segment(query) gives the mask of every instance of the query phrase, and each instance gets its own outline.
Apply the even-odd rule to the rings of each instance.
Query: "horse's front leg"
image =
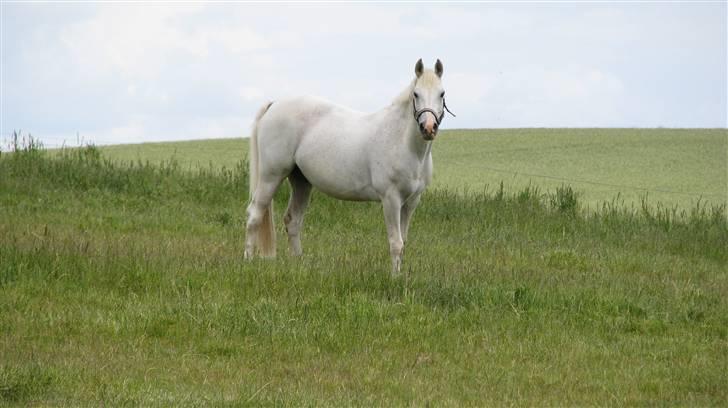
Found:
[[[403,240],[404,245],[406,245],[408,238],[408,232],[411,219],[414,212],[420,201],[421,194],[416,194],[418,195],[412,197],[404,203],[401,209],[401,233]]]
[[[390,194],[382,200],[385,221],[387,229],[390,251],[392,262],[392,275],[397,276],[400,272],[402,249],[403,251],[403,242],[401,232],[401,219],[402,199],[396,194]]]

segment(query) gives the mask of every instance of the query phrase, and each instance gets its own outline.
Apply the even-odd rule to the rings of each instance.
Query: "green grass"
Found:
[[[505,190],[513,194],[529,186],[535,186],[552,191],[563,184],[569,184],[579,194],[583,205],[596,209],[602,203],[616,199],[625,205],[639,207],[644,198],[651,206],[660,203],[667,207],[692,208],[700,201],[718,205],[728,203],[728,135],[725,129],[493,129],[489,130],[444,130],[433,147],[435,166],[433,187],[454,190],[495,191],[503,181]],[[155,163],[175,157],[184,168],[215,166],[233,166],[247,155],[247,140],[235,139],[215,140],[102,147],[103,153],[112,159],[126,161],[148,160]]]
[[[279,227],[279,259],[242,261],[247,183],[244,162],[194,166],[178,155],[178,162],[124,164],[104,158],[95,147],[52,154],[30,147],[18,153],[0,155],[0,404],[69,406],[274,405],[725,405],[728,398],[725,373],[728,366],[728,230],[724,208],[702,205],[683,209],[647,204],[633,208],[612,203],[587,211],[572,187],[476,190],[430,189],[416,212],[404,261],[405,278],[391,279],[385,229],[379,204],[341,202],[315,193],[305,222],[302,258],[285,256],[285,236]],[[278,225],[287,194],[283,190],[276,198]]]

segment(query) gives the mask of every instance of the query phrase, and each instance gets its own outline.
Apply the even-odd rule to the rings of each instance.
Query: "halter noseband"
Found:
[[[443,97],[443,111],[438,115],[433,109],[427,108],[423,108],[417,111],[415,100],[413,96],[413,112],[416,122],[420,122],[419,121],[420,116],[426,112],[432,113],[435,118],[438,128],[443,119],[446,111],[456,118],[456,115],[451,112],[448,108]]]

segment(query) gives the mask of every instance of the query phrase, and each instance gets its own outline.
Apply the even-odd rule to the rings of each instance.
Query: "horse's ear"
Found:
[[[436,73],[438,77],[442,77],[443,71],[443,65],[442,63],[438,58],[435,64],[435,73]]]
[[[416,75],[418,78],[422,75],[424,68],[424,67],[421,57],[417,62],[415,66],[415,71]]]

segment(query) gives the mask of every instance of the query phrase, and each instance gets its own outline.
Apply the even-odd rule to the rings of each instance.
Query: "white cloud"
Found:
[[[205,61],[217,47],[221,53],[232,57],[254,51],[269,49],[279,42],[291,42],[290,37],[276,36],[279,41],[274,41],[245,25],[222,26],[212,21],[198,20],[194,17],[205,8],[201,5],[127,5],[113,4],[100,7],[98,13],[91,18],[64,26],[60,36],[61,44],[68,49],[74,64],[93,76],[120,76],[125,79],[146,79],[160,77],[180,62],[193,60]]]
[[[209,47],[215,44],[220,44],[224,47],[226,51],[232,54],[240,54],[250,51],[268,49],[272,47],[272,42],[260,34],[247,27],[207,27],[199,30],[195,34],[200,36],[207,45]]]
[[[263,101],[310,93],[368,112],[383,107],[412,79],[414,61],[421,56],[429,66],[439,57],[444,61],[448,105],[459,117],[446,119],[445,127],[614,126],[726,126],[726,5],[486,4],[441,5],[325,4],[270,5],[256,4],[97,4],[71,5],[4,5],[3,26],[4,32],[3,135],[21,127],[38,135],[82,133],[103,142],[169,138],[228,137],[247,133],[250,119]]]
[[[104,144],[108,141],[119,140],[124,140],[133,143],[143,142],[148,132],[141,119],[136,119],[132,122],[121,126],[103,130],[100,134],[96,134],[92,133],[88,135],[89,141],[98,144]]]
[[[172,18],[184,13],[194,13],[197,8],[158,6],[131,7],[115,4],[99,7],[98,12],[94,17],[65,26],[61,33],[60,43],[69,50],[73,64],[92,76],[107,75],[120,75],[126,78],[141,78],[158,76],[167,61],[165,57],[171,53],[181,51],[186,54],[201,56],[207,54],[206,45],[187,33],[180,30],[171,24]]]
[[[624,86],[621,80],[613,74],[603,72],[594,67],[571,67],[564,69],[547,69],[540,67],[524,66],[511,71],[454,73],[446,81],[449,105],[459,114],[459,118],[447,119],[451,127],[461,127],[460,121],[477,118],[483,127],[520,127],[525,125],[540,127],[592,126],[609,126],[609,121],[619,117],[621,106],[625,103]]]
[[[249,86],[245,86],[240,89],[240,95],[244,100],[249,101],[260,101],[264,97],[265,93],[263,90],[257,87]]]

